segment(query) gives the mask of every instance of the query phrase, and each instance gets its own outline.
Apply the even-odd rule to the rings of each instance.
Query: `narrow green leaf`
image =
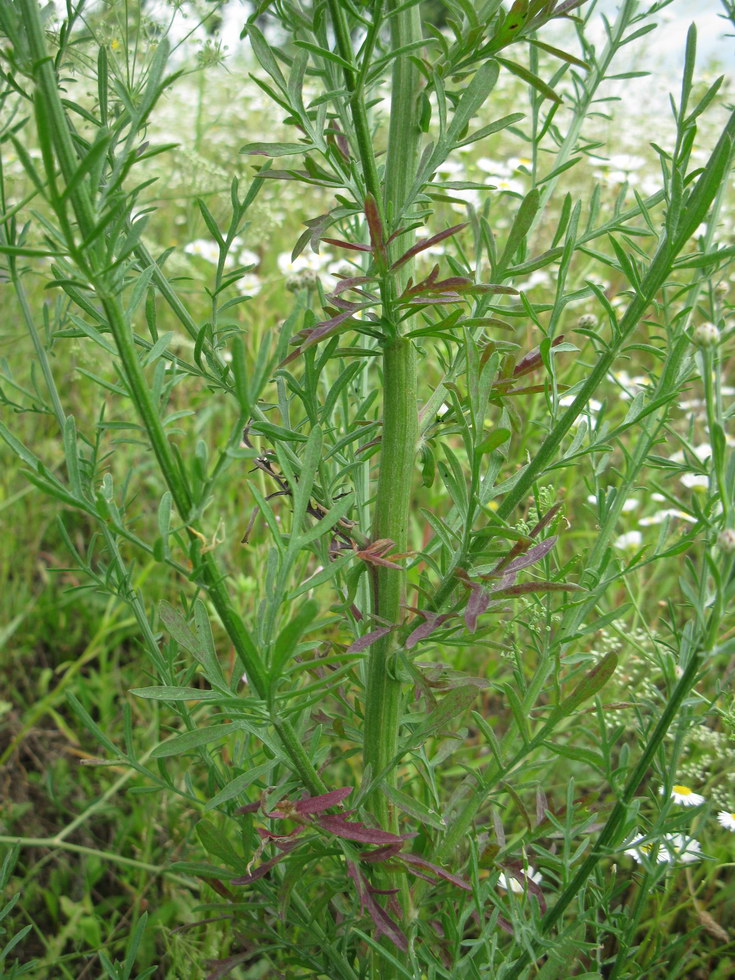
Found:
[[[151,758],[167,758],[188,753],[202,746],[210,743],[237,730],[241,730],[241,726],[237,722],[210,726],[210,727],[187,732],[174,736],[155,747],[151,753]]]
[[[273,768],[273,762],[267,762],[254,767],[229,782],[224,788],[205,804],[204,811],[210,811],[240,795],[243,791],[262,776],[270,773]]]
[[[528,714],[524,708],[513,686],[509,684],[502,684],[500,686],[506,698],[514,719],[516,726],[525,746],[530,745],[530,735]]]
[[[60,200],[69,199],[74,193],[87,175],[91,173],[94,169],[105,157],[112,141],[112,135],[102,130],[86,152],[79,166],[67,183]],[[93,199],[98,188],[93,179],[90,184]]]
[[[513,74],[520,78],[539,92],[545,97],[558,104],[562,102],[561,97],[546,83],[540,78],[524,66],[496,56],[495,60],[502,65]]]
[[[481,65],[464,91],[458,103],[448,128],[447,137],[450,146],[459,145],[459,141],[465,128],[483,105],[497,82],[499,71],[495,61],[488,61]]]
[[[210,233],[221,249],[224,249],[224,240],[217,223],[206,204],[201,198],[197,198],[196,203],[207,227]]]
[[[422,744],[429,737],[445,729],[450,721],[467,709],[478,698],[478,690],[475,686],[466,685],[454,689],[447,694],[419,725],[417,729],[408,738],[401,749],[401,754]]]
[[[312,490],[317,471],[322,457],[322,433],[320,428],[315,425],[309,435],[303,452],[301,470],[296,485],[292,487],[293,501],[293,535],[298,536],[302,529]]]
[[[242,146],[239,152],[243,154],[262,155],[269,157],[292,156],[300,155],[317,149],[313,144],[300,143],[278,142],[269,143],[265,142],[255,142],[246,144]]]
[[[477,456],[490,453],[509,439],[511,434],[510,430],[503,428],[498,428],[487,438],[474,448]]]
[[[144,366],[148,366],[160,357],[164,352],[174,336],[173,332],[169,331],[159,337],[146,356],[143,362]]]
[[[568,63],[588,71],[592,68],[588,63],[576,57],[568,52],[541,41],[534,37],[529,37],[529,43],[551,54],[555,57]]]
[[[414,798],[386,782],[383,785],[382,789],[385,794],[397,807],[420,823],[434,828],[441,831],[445,831],[447,825],[441,815],[425,806]]]
[[[296,615],[279,633],[274,645],[270,674],[272,684],[280,677],[283,667],[290,657],[292,657],[301,638],[318,614],[320,605],[314,600],[307,600]]]
[[[285,94],[288,90],[288,86],[269,45],[260,31],[253,23],[247,25],[247,33],[254,53],[258,61],[263,68]]]
[[[355,69],[354,65],[332,51],[311,42],[303,40],[296,40],[294,43],[296,47],[300,48],[316,56],[330,61],[338,65],[342,68],[354,73]]]
[[[540,207],[540,191],[534,187],[524,198],[519,207],[512,224],[504,250],[498,264],[500,269],[504,270],[510,263],[517,250],[523,243],[532,225]]]
[[[240,873],[245,873],[247,869],[247,861],[235,851],[227,836],[210,821],[202,819],[196,825],[196,833],[201,843],[208,855],[218,858],[227,866]]]
[[[131,689],[130,693],[140,698],[164,701],[210,701],[222,699],[222,693],[215,691],[195,688],[174,686],[150,686],[142,688]]]
[[[73,495],[81,500],[84,496],[82,486],[80,473],[75,420],[70,414],[65,421],[63,436],[63,440],[66,464],[69,481]]]
[[[604,656],[580,681],[569,696],[562,701],[555,713],[558,717],[563,717],[572,713],[580,704],[594,696],[605,685],[615,672],[618,662],[618,654],[612,650]]]
[[[68,692],[66,696],[68,702],[74,712],[88,730],[93,734],[100,744],[104,746],[110,753],[112,757],[117,758],[122,754],[119,749],[94,721],[81,703],[72,693]]]
[[[227,690],[229,685],[223,673],[214,642],[214,638],[207,609],[201,598],[197,598],[193,605],[194,616],[201,653],[198,658],[203,668],[205,676],[214,687],[219,686]]]
[[[157,514],[157,520],[159,531],[161,537],[164,557],[170,557],[169,537],[171,532],[170,526],[172,507],[172,494],[167,490],[163,494],[159,503]]]
[[[354,495],[350,492],[338,500],[325,516],[318,521],[314,526],[300,535],[295,547],[300,550],[328,532],[344,517],[348,514],[354,506]]]

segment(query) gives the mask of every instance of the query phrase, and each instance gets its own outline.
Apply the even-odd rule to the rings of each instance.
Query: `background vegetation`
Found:
[[[479,812],[462,858],[441,863],[494,895],[492,929],[444,878],[416,893],[441,941],[435,964],[421,961],[426,976],[470,976],[475,946],[500,947],[510,933],[519,956],[537,940],[532,928],[584,858],[689,665],[699,628],[715,623],[706,664],[682,702],[625,818],[627,838],[591,877],[582,929],[567,928],[542,975],[575,977],[728,977],[734,972],[735,708],[731,692],[735,621],[727,601],[732,577],[732,345],[734,204],[724,181],[713,210],[578,419],[559,456],[508,521],[511,543],[542,522],[559,540],[539,557],[541,580],[583,586],[585,600],[556,591],[520,594],[467,634],[450,625],[422,653],[414,725],[424,717],[418,700],[474,689],[452,731],[439,727],[400,772],[394,798],[404,832],[419,831],[417,850],[454,821],[473,781],[512,727],[525,732],[599,664],[608,679],[560,729],[500,782]],[[46,350],[64,411],[99,441],[86,447],[105,473],[100,491],[149,550],[127,549],[123,577],[102,549],[98,521],[43,494],[6,439],[0,485],[4,532],[0,549],[0,657],[6,683],[0,706],[0,828],[7,899],[4,942],[21,933],[0,963],[10,977],[290,977],[320,975],[312,960],[288,943],[315,943],[315,923],[294,887],[305,862],[237,896],[228,881],[259,864],[258,817],[233,810],[272,787],[273,755],[246,726],[179,754],[163,748],[174,733],[231,722],[225,709],[130,694],[160,684],[127,597],[139,593],[152,613],[162,600],[184,607],[167,562],[187,571],[182,535],[166,550],[164,489],[123,397],[114,362],[48,281],[59,277],[52,263],[6,251],[1,392],[5,430],[43,461],[50,479],[65,477],[64,442],[45,390],[38,343]],[[306,222],[334,205],[331,186],[253,178],[262,158],[240,153],[242,146],[295,138],[260,86],[267,76],[246,45],[226,53],[206,29],[173,51],[171,64],[182,73],[160,98],[146,126],[146,144],[167,149],[140,164],[147,185],[137,206],[152,210],[141,242],[155,256],[171,249],[164,266],[196,325],[219,320],[224,364],[232,364],[231,339],[237,334],[262,423],[234,448],[239,409],[208,385],[197,345],[154,291],[141,290],[137,318],[148,326],[149,365],[156,362],[156,338],[166,336],[167,370],[157,379],[167,425],[193,481],[210,482],[203,547],[223,564],[240,616],[255,629],[268,610],[273,541],[291,521],[291,504],[274,494],[285,456],[272,455],[298,404],[279,364],[296,329],[353,266],[337,245],[291,255]],[[534,227],[526,258],[565,245],[573,202],[583,200],[582,223],[615,229],[635,210],[635,231],[623,237],[634,268],[607,238],[582,243],[562,266],[517,260],[513,297],[497,300],[488,334],[503,370],[522,391],[496,390],[479,428],[501,476],[483,508],[490,523],[514,474],[534,455],[595,367],[605,346],[603,316],[622,316],[631,299],[637,266],[650,258],[662,182],[678,133],[662,90],[678,86],[648,78],[646,104],[632,105],[629,77],[602,84],[564,167],[549,180],[546,163],[559,149],[552,119],[543,143],[544,92],[506,71],[472,128],[523,110],[527,118],[455,152],[436,174],[430,232],[468,221],[469,227],[416,257],[425,276],[437,260],[452,274],[490,280],[488,233],[505,242],[529,191],[558,185]],[[315,599],[320,633],[304,633],[290,680],[311,712],[303,740],[319,765],[337,744],[342,786],[361,786],[355,746],[362,658],[352,611],[366,597],[366,581],[318,577],[340,551],[323,540],[321,554],[300,554],[289,581],[294,611]],[[412,608],[441,559],[433,536],[451,538],[462,493],[471,371],[467,369],[432,397],[453,363],[454,347],[436,330],[419,343],[422,439],[410,525]],[[83,109],[98,106],[99,48],[120,90],[143,91],[166,23],[157,7],[101,3],[78,17],[64,63],[66,96]],[[379,412],[377,369],[342,375],[371,342],[351,333],[344,349],[312,384],[317,402],[330,405],[330,447],[347,432],[344,466],[367,467]],[[10,139],[21,114],[10,86],[4,96],[2,184],[5,245],[15,211],[32,189],[27,162],[41,166],[42,146]],[[690,109],[710,100],[687,150],[690,173],[705,167],[728,116],[732,77],[713,92],[714,72],[698,64],[688,95]],[[207,689],[176,613],[156,622],[155,646],[177,683]],[[309,869],[341,913],[372,937],[371,925],[326,860]],[[212,616],[217,660],[229,678],[238,666],[234,651]],[[559,59],[531,48],[525,61],[541,79],[553,78]],[[173,38],[196,26],[201,10],[170,7]],[[327,462],[319,473],[337,501],[342,488]],[[529,714],[516,695],[543,682]],[[36,325],[36,339],[26,328],[18,277]],[[210,467],[225,444],[233,449],[216,480]],[[555,88],[573,101],[573,83],[560,75]],[[59,21],[48,15],[49,40],[58,42]],[[278,769],[281,796],[295,788]]]

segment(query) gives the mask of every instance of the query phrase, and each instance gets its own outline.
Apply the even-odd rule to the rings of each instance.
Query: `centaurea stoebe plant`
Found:
[[[140,755],[128,720],[123,744],[112,740],[74,695],[70,707],[115,761],[194,808],[202,859],[176,868],[215,889],[225,920],[221,968],[257,958],[281,975],[336,977],[510,977],[572,975],[643,976],[662,966],[660,948],[628,967],[661,862],[695,850],[670,797],[687,731],[716,700],[696,694],[707,665],[731,652],[723,626],[732,597],[734,456],[726,433],[721,371],[731,333],[709,281],[732,264],[733,248],[717,244],[732,161],[735,115],[726,116],[701,161],[697,136],[706,114],[719,111],[720,79],[694,99],[696,31],[689,32],[671,142],[653,143],[660,171],[658,187],[645,195],[625,183],[608,199],[599,184],[582,193],[574,179],[606,149],[585,127],[623,46],[653,30],[659,9],[624,0],[600,48],[588,39],[595,2],[445,0],[439,22],[424,21],[419,0],[257,4],[242,29],[255,62],[252,77],[290,137],[250,140],[241,147],[248,174],[233,177],[225,194],[195,198],[205,240],[187,253],[207,264],[205,281],[192,284],[169,272],[177,243],[160,251],[152,231],[160,190],[146,169],[175,148],[149,139],[160,103],[182,79],[164,35],[121,62],[82,1],[50,35],[36,0],[3,1],[2,145],[23,167],[20,197],[0,170],[1,253],[37,366],[31,388],[5,378],[2,397],[10,412],[35,411],[57,427],[64,462],[42,458],[7,418],[0,433],[36,488],[84,518],[87,552],[62,528],[75,561],[93,586],[130,607],[147,661],[133,696],[169,707],[167,736]],[[261,262],[277,265],[267,236],[250,237],[255,202],[295,189],[306,216],[290,260],[328,248],[344,262],[330,283],[313,270],[291,276],[280,299],[290,310],[276,327],[255,323],[242,281]],[[655,633],[656,675],[639,691],[608,701],[624,650],[595,650],[606,627],[639,644]],[[710,444],[705,495],[679,501],[661,444],[702,434]],[[83,371],[98,404],[72,412],[51,353],[70,340],[90,347],[99,362]],[[453,177],[447,165],[469,149],[500,156],[517,148],[520,178],[503,186]],[[625,536],[626,501],[655,479],[672,498],[655,540]],[[647,624],[636,582],[673,566],[680,592]],[[703,387],[702,433],[682,432],[675,411],[683,389]],[[646,384],[616,405],[609,380],[630,361],[646,370]],[[546,26],[563,18],[576,29],[573,52],[544,40]],[[94,79],[96,91],[76,96],[66,77],[72,69]],[[223,517],[237,493],[243,527],[234,535]],[[38,269],[56,305],[42,305],[33,291]],[[512,105],[494,103],[505,77],[514,79]],[[255,590],[237,589],[245,554]],[[141,584],[137,563],[156,569],[156,585]],[[632,880],[631,916],[620,913],[623,890]],[[679,538],[669,534],[678,512],[689,517]],[[652,771],[665,792],[643,796]]]

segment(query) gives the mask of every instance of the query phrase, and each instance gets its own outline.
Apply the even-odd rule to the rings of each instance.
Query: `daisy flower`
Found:
[[[705,802],[705,798],[701,795],[696,793],[688,786],[680,784],[675,784],[672,788],[671,797],[674,802],[680,805],[687,806],[697,806]]]
[[[622,550],[634,550],[641,546],[642,540],[642,535],[640,531],[633,530],[620,535],[613,543],[613,547]]]
[[[525,886],[514,876],[501,873],[498,879],[498,887],[506,891],[510,891],[516,894],[522,894],[525,890]],[[534,869],[530,864],[523,872],[524,877],[537,885],[542,881],[542,874]]]
[[[717,816],[717,819],[721,826],[731,831],[735,831],[735,813],[724,811],[720,811]]]
[[[680,481],[687,489],[708,489],[709,485],[709,477],[704,474],[685,473],[680,477]]]
[[[673,508],[669,508],[658,511],[650,516],[642,518],[638,522],[640,526],[648,526],[661,524],[666,518],[683,520],[690,523],[696,523],[696,518],[689,514],[679,509]]]
[[[652,858],[655,849],[655,859],[659,864],[689,863],[699,860],[702,856],[700,842],[695,839],[679,833],[673,834],[664,834],[660,840],[647,840],[643,837],[635,836],[629,841],[623,852],[641,864],[647,858]]]
[[[184,252],[190,255],[202,258],[213,264],[217,264],[219,257],[219,248],[214,241],[203,239],[197,239],[184,246]]]
[[[697,861],[701,859],[702,855],[700,842],[695,839],[679,833],[665,834],[663,838],[663,847],[659,847],[659,855],[658,860],[661,861],[661,853],[664,847],[668,853],[668,858],[663,858],[671,863],[678,861],[685,863],[689,863]]]

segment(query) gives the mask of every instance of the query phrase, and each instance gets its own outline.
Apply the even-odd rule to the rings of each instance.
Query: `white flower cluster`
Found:
[[[693,837],[680,833],[668,833],[658,837],[648,837],[635,831],[624,846],[624,853],[640,863],[653,858],[659,863],[675,864],[680,863],[688,864],[699,860],[703,857],[701,843]],[[706,802],[705,797],[684,784],[673,784],[670,799],[676,804],[686,807],[700,806]],[[723,828],[735,832],[735,813],[722,810],[717,813],[717,820]]]

